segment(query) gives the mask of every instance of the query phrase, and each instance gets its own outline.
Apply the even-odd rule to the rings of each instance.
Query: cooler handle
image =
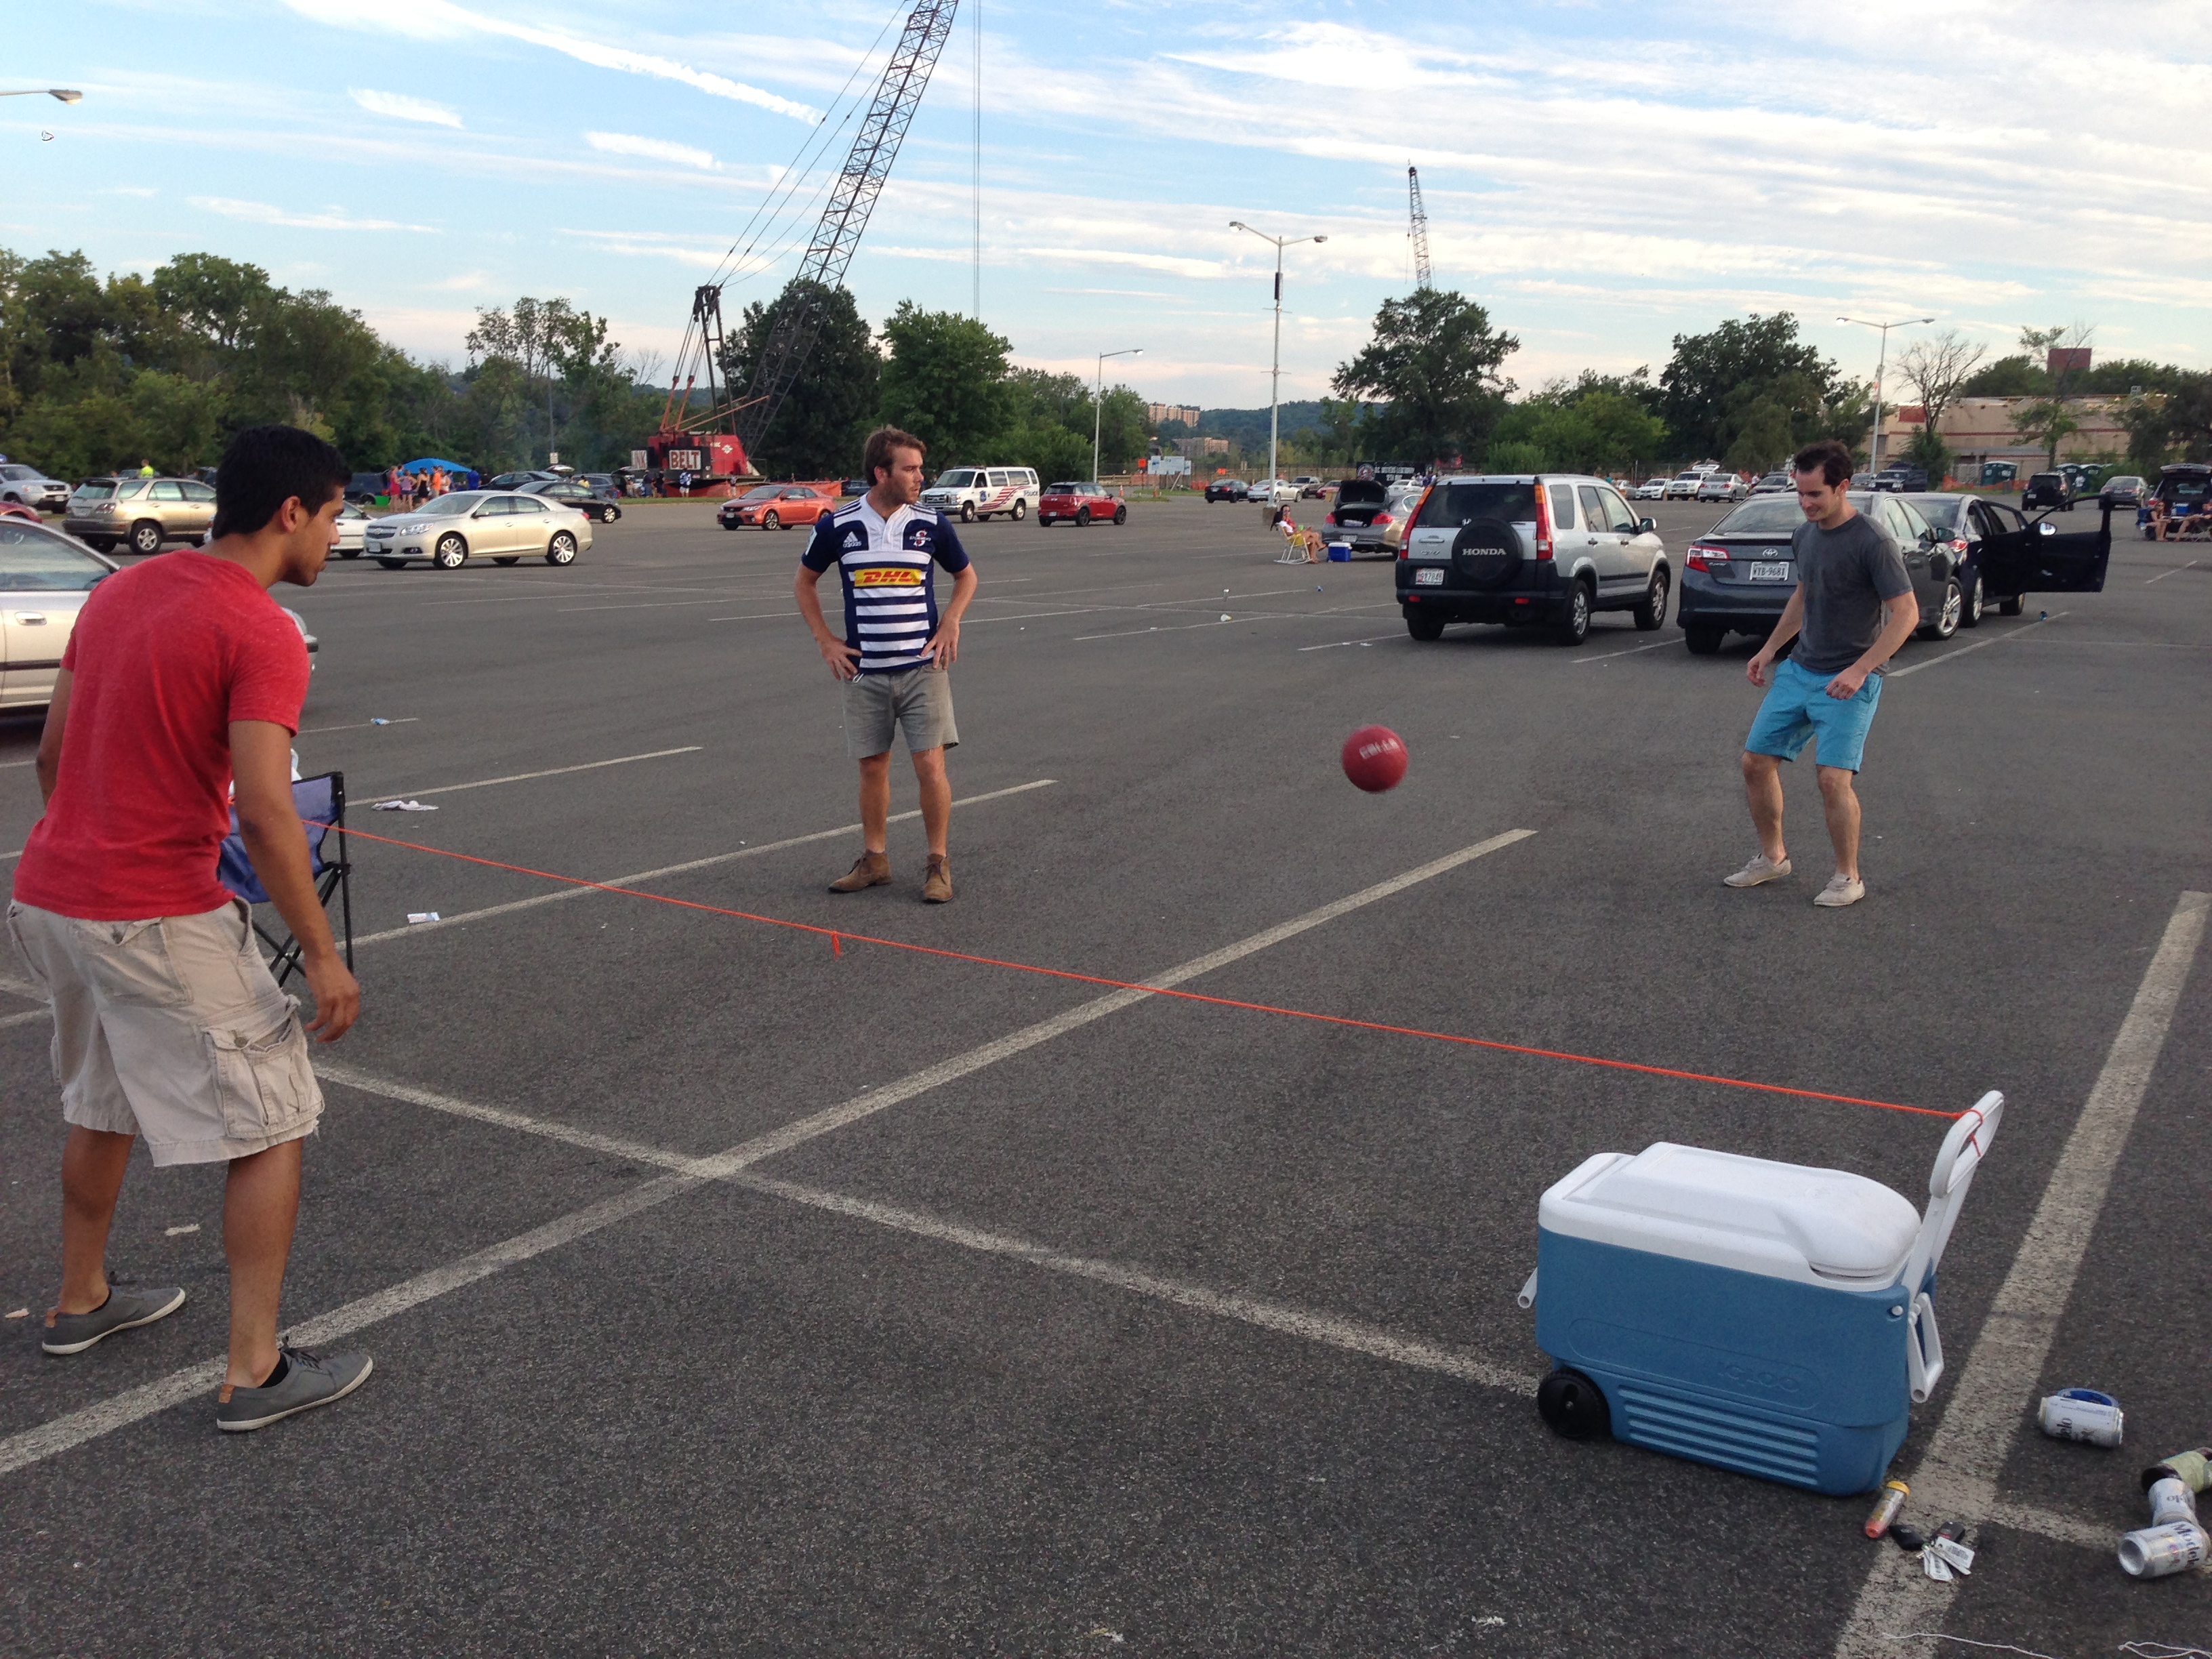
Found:
[[[2001,1093],[1991,1090],[1958,1119],[1946,1137],[1930,1174],[1929,1204],[1899,1283],[1908,1293],[1920,1291],[1938,1265],[1978,1165],[1990,1147],[2003,1115],[2004,1099]]]
[[[1942,1377],[1944,1363],[1935,1307],[1931,1297],[1924,1290],[1915,1295],[1905,1333],[1909,1384],[1912,1402],[1924,1404]]]

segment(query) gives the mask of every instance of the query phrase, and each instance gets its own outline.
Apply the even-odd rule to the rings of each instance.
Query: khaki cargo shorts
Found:
[[[143,1136],[155,1165],[227,1161],[313,1133],[323,1107],[295,1000],[280,992],[254,943],[246,905],[237,901],[205,914],[128,921],[86,921],[12,902],[7,911],[8,931],[35,981],[47,996],[54,1021],[52,1053],[67,1123],[94,1130]]]
[[[959,744],[953,711],[949,671],[926,665],[894,672],[859,675],[844,684],[844,720],[848,759],[860,760],[885,753],[891,748],[895,727],[902,731],[910,754]]]

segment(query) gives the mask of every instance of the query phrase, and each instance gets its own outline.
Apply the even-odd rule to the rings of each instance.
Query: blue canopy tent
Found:
[[[435,458],[427,458],[404,464],[399,470],[412,475],[428,475],[436,469],[443,468],[453,488],[474,489],[478,487],[481,479],[475,470],[458,462]]]

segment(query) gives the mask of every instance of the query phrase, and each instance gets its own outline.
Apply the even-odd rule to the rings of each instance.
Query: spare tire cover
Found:
[[[1472,520],[1461,528],[1452,545],[1452,563],[1462,579],[1479,587],[1490,588],[1505,585],[1517,574],[1523,555],[1518,531],[1506,520],[1493,518]]]

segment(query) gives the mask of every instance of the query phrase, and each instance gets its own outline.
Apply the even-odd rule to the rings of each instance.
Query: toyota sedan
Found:
[[[807,485],[769,484],[757,487],[741,497],[725,502],[718,511],[718,522],[727,531],[749,526],[771,531],[797,526],[811,526],[825,513],[834,511],[839,503],[833,498]]]

